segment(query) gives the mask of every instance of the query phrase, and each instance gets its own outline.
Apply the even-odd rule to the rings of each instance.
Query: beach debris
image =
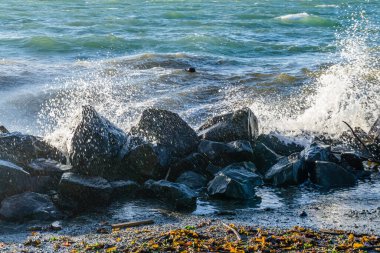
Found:
[[[135,221],[120,223],[111,225],[112,229],[120,229],[134,227],[143,225],[147,225],[154,224],[154,220],[150,220],[151,219],[147,220]]]
[[[241,241],[241,237],[238,232],[237,232],[235,228],[233,228],[234,225],[233,224],[229,225],[226,224],[222,222],[222,225],[227,228],[227,229],[231,231],[235,234],[237,241]]]

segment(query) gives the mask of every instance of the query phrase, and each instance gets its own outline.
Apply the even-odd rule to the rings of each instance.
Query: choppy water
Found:
[[[295,134],[305,131],[325,132],[338,135],[344,129],[343,120],[367,130],[379,114],[380,84],[380,19],[380,0],[354,1],[333,0],[287,1],[277,0],[255,1],[248,0],[232,1],[223,0],[207,1],[187,0],[155,1],[119,0],[67,1],[14,0],[0,2],[0,123],[11,130],[41,135],[64,150],[81,105],[91,104],[105,116],[125,130],[135,123],[143,109],[154,106],[176,111],[194,127],[212,115],[246,106],[251,107],[259,117],[261,130],[267,132],[276,130],[282,133]],[[353,195],[363,200],[355,208],[361,208],[369,201],[379,201],[379,193],[370,182],[361,182],[358,188],[331,195],[338,206],[356,201],[341,197]],[[279,208],[288,202],[267,191],[263,191],[263,204],[278,200]],[[202,203],[200,213],[216,208],[214,204]],[[197,67],[197,73],[191,74],[182,70],[190,66]],[[322,204],[323,198],[311,194],[311,198]],[[301,189],[297,194],[310,196]],[[365,193],[371,190],[376,192],[370,196]]]

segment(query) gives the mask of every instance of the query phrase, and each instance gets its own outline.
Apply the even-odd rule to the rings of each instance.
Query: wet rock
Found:
[[[62,163],[66,163],[66,157],[57,149],[53,147],[45,142],[41,138],[30,135],[26,135],[16,132],[12,133],[0,134],[0,159],[6,160],[16,164],[23,167],[26,167],[28,163],[37,158],[48,158],[56,160]]]
[[[324,188],[343,187],[348,186],[352,186],[356,184],[356,177],[351,173],[342,167],[334,163],[330,162],[320,161],[316,161],[314,170],[311,173],[310,178],[313,183],[320,186]]]
[[[192,171],[202,175],[206,175],[209,174],[206,169],[207,167],[210,163],[208,159],[203,155],[199,153],[193,153],[171,165],[170,167],[170,171],[169,180],[173,180],[179,177],[183,172]]]
[[[306,212],[304,211],[302,211],[299,216],[302,217],[300,218],[307,217],[308,216]]]
[[[217,166],[211,163],[206,167],[206,171],[211,177],[211,179],[214,178],[215,175],[223,169],[223,167]]]
[[[247,170],[254,173],[257,173],[257,169],[254,163],[250,162],[237,162],[239,163],[234,163],[229,165],[222,169],[223,170],[243,169]]]
[[[5,198],[9,196],[21,193],[27,191],[31,190],[31,177],[29,173],[25,171],[20,167],[10,162],[6,161],[0,160],[0,201]]]
[[[140,186],[137,182],[130,180],[127,181],[121,180],[117,181],[110,182],[110,183],[112,190],[112,196],[113,198],[126,197],[134,197],[136,193],[140,188]]]
[[[207,140],[221,142],[229,142],[233,141],[240,140],[254,141],[258,136],[258,121],[256,117],[252,111],[248,108],[244,108],[237,111],[214,117],[201,126],[198,131],[198,135],[202,138]]]
[[[119,172],[118,178],[133,178],[141,182],[145,181],[147,179],[158,179],[163,177],[165,172],[160,165],[159,157],[151,144],[143,144],[132,148],[123,159],[121,163],[123,167]]]
[[[261,143],[278,154],[284,156],[288,156],[294,153],[296,153],[301,152],[304,148],[305,147],[291,140],[286,140],[286,137],[285,137],[281,139],[277,136],[274,134],[262,134],[257,137],[256,143]]]
[[[49,176],[55,179],[60,179],[63,173],[68,172],[73,168],[69,165],[64,165],[59,162],[54,160],[42,158],[38,158],[30,162],[26,168],[26,169],[31,175],[32,176]]]
[[[149,180],[144,184],[144,188],[152,193],[156,197],[160,199],[165,201],[175,209],[178,210],[188,211],[192,211],[196,209],[196,193],[187,186],[182,184],[169,182],[169,181],[162,180],[158,181]]]
[[[265,176],[265,180],[276,186],[298,185],[306,181],[308,177],[308,173],[303,169],[304,162],[298,158],[298,154],[293,154],[293,155],[286,157],[281,158],[278,163],[272,166],[268,171]]]
[[[61,180],[59,184],[59,194],[64,197],[77,201],[80,209],[85,208],[89,206],[100,205],[108,204],[111,197],[112,192],[112,188],[108,181],[101,177],[97,177],[83,176],[69,172],[63,174]]]
[[[375,140],[379,142],[380,142],[380,117],[378,117],[378,118],[373,125],[370,130],[368,134]]]
[[[195,151],[198,145],[199,141],[196,133],[184,120],[180,118],[178,114],[169,111],[157,109],[145,109],[137,126],[133,129],[133,133],[140,134],[151,142],[154,142],[162,146],[167,147],[170,152],[175,156],[181,157]]]
[[[9,131],[2,125],[0,125],[0,133],[9,133]]]
[[[120,152],[127,152],[125,145],[128,141],[128,137],[125,133],[95,111],[94,107],[88,106],[83,106],[81,120],[74,132],[70,146],[71,148],[69,153],[70,161],[75,171],[76,172],[83,175],[98,176],[103,176],[111,179],[118,172],[116,164],[120,161]]]
[[[346,153],[342,153],[340,157],[341,159],[341,164],[344,168],[345,167],[349,166],[357,170],[363,170],[364,168],[363,163],[366,159],[362,157],[356,152],[344,152]]]
[[[196,72],[196,69],[194,67],[190,67],[186,69],[187,72],[194,73]]]
[[[207,184],[207,178],[204,176],[198,173],[192,171],[188,171],[183,173],[177,178],[176,183],[183,184],[194,190],[196,190],[205,187]]]
[[[51,220],[58,219],[62,218],[62,215],[58,209],[54,205],[49,196],[33,192],[28,192],[12,196],[5,199],[1,202],[0,217],[5,220],[15,221],[34,220]]]
[[[303,150],[300,154],[301,159],[305,162],[304,166],[305,170],[309,172],[313,170],[315,166],[315,162],[318,161],[324,161],[329,162],[338,163],[339,161],[335,155],[331,152],[331,146],[318,142],[314,142],[311,144]]]
[[[261,177],[255,173],[249,171],[244,168],[226,168],[216,174],[215,178],[209,182],[207,190],[209,195],[212,197],[234,199],[252,199],[256,197],[255,192],[255,186],[259,186],[263,184]]]
[[[51,190],[56,189],[58,185],[57,180],[54,180],[52,177],[48,176],[32,176],[30,182],[31,180],[31,191],[39,193],[46,193]]]
[[[255,165],[256,165],[259,172],[263,175],[265,175],[269,169],[270,168],[278,162],[281,158],[281,157],[272,150],[262,143],[259,143],[254,146],[253,151],[253,161]]]
[[[224,166],[236,162],[249,161],[253,160],[253,151],[250,142],[242,140],[236,141],[231,142],[226,144],[226,143],[217,142],[206,140],[202,140],[199,145],[198,152],[204,155],[214,164],[220,166]]]

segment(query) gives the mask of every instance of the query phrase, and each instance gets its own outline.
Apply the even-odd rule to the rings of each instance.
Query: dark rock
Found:
[[[80,209],[88,206],[101,205],[108,204],[111,197],[112,192],[112,188],[108,181],[103,178],[99,177],[95,177],[83,176],[69,172],[63,174],[61,180],[59,184],[59,194],[65,197],[73,200],[78,202]]]
[[[190,67],[186,69],[187,72],[194,73],[196,72],[196,69],[194,67]]]
[[[14,132],[15,133],[0,134],[0,159],[6,160],[16,164],[20,166],[27,166],[28,163],[37,158],[48,158],[56,160],[62,163],[66,163],[66,157],[57,149],[48,144],[40,138],[30,135],[25,135],[20,133]]]
[[[285,140],[280,138],[273,134],[262,134],[260,135],[259,135],[256,141],[256,143],[261,143],[265,145],[267,147],[272,150],[276,153],[283,156],[288,156],[294,153],[296,153],[301,152],[304,148],[305,147],[301,145],[291,141],[290,140],[285,142]]]
[[[315,167],[311,174],[310,178],[313,183],[320,186],[324,188],[343,187],[348,186],[352,186],[356,184],[356,177],[351,173],[337,164],[330,162],[320,161],[315,162]]]
[[[221,166],[225,166],[231,163],[237,162],[248,161],[253,161],[253,151],[250,142],[241,140],[228,143],[224,143],[211,141],[207,140],[202,140],[199,145],[198,152],[206,156],[213,164]]]
[[[199,142],[197,135],[193,129],[177,114],[169,111],[157,109],[147,109],[143,112],[137,127],[133,128],[133,132],[143,136],[151,142],[155,142],[159,145],[167,147],[170,152],[175,156],[181,157],[195,151]]]
[[[304,169],[303,164],[304,166],[304,161],[298,159],[298,154],[294,154],[288,157],[284,157],[279,160],[277,164],[273,165],[268,171],[265,176],[265,180],[271,183],[276,186],[298,185],[306,181],[308,177],[308,173]]]
[[[58,184],[57,180],[54,180],[52,177],[48,176],[33,176],[35,177],[31,177],[31,191],[39,193],[46,193],[51,190],[57,188]]]
[[[0,201],[6,197],[17,194],[27,191],[31,190],[31,178],[30,174],[25,171],[20,167],[10,162],[0,160]]]
[[[159,157],[156,153],[151,144],[143,144],[132,148],[123,159],[121,163],[123,167],[119,172],[118,178],[132,178],[142,182],[148,179],[158,179],[163,177],[165,172],[160,165]]]
[[[281,158],[281,157],[272,150],[265,145],[261,143],[259,143],[254,146],[253,151],[253,161],[255,165],[256,165],[259,172],[263,175],[265,175],[269,169],[270,168],[278,162]]]
[[[208,159],[203,155],[199,153],[193,153],[182,159],[170,166],[170,171],[169,180],[173,180],[177,178],[181,173],[189,171],[193,171],[199,174],[205,175],[209,174],[206,169],[207,167],[210,163]]]
[[[27,192],[21,194],[12,196],[5,199],[1,202],[0,215],[3,219],[13,221],[36,220],[51,220],[58,219],[62,218],[62,215],[56,207],[48,196],[33,192]]]
[[[9,131],[2,125],[0,125],[0,133],[9,133]]]
[[[357,170],[363,170],[364,168],[363,164],[362,162],[366,160],[366,159],[362,157],[356,152],[344,152],[346,153],[342,153],[340,157],[341,157],[341,164],[344,168],[345,167],[349,166]]]
[[[83,106],[81,120],[74,132],[71,143],[70,160],[74,170],[79,174],[95,176],[102,176],[108,178],[113,178],[118,172],[118,168],[116,165],[120,161],[121,152],[128,153],[128,147],[125,146],[128,140],[128,136],[120,129],[96,112],[94,108],[90,106]]]
[[[329,162],[338,163],[339,161],[335,155],[331,152],[331,146],[318,142],[313,142],[300,153],[300,156],[303,161],[305,161],[304,167],[306,171],[310,173],[314,168],[315,166],[315,162],[318,161],[324,161]]]
[[[116,181],[110,182],[110,183],[112,190],[112,196],[113,198],[126,197],[134,197],[136,193],[140,188],[140,186],[139,184],[135,182],[130,180],[126,181],[122,180],[118,180],[120,181]]]
[[[60,179],[63,173],[68,172],[73,168],[69,165],[65,165],[58,162],[54,160],[42,158],[38,158],[30,162],[26,168],[31,175],[32,176],[49,176],[56,179]]]
[[[215,175],[223,169],[223,167],[221,167],[214,165],[210,163],[206,168],[206,172],[212,177],[210,178],[214,178]]]
[[[244,169],[254,173],[257,173],[258,171],[254,163],[250,162],[237,162],[239,163],[235,163],[231,164],[221,170],[227,170],[240,169]]]
[[[169,181],[162,180],[158,181],[149,180],[144,184],[144,188],[149,191],[155,196],[169,204],[175,209],[177,210],[192,211],[196,209],[196,193],[187,186],[182,184],[169,182]]]
[[[244,168],[233,168],[229,167],[231,168],[226,168],[219,172],[212,181],[209,182],[208,187],[208,194],[213,197],[221,198],[244,199],[251,199],[256,198],[255,191],[255,186],[259,186],[263,184],[263,182],[260,176]]]
[[[259,131],[258,128],[258,121],[256,117],[252,111],[248,108],[244,108],[237,111],[223,115],[217,116],[209,120],[198,129],[198,134],[201,138],[213,141],[222,142],[229,142],[237,140],[241,140],[254,141],[258,136]]]
[[[299,216],[302,217],[307,217],[308,216],[306,212],[304,211],[302,211]]]
[[[378,118],[373,125],[370,130],[368,134],[375,140],[378,140],[376,141],[380,142],[380,117],[378,117]]]
[[[196,190],[206,186],[207,184],[207,178],[204,176],[195,172],[191,171],[187,171],[183,173],[177,178],[176,183],[183,184],[194,190]]]

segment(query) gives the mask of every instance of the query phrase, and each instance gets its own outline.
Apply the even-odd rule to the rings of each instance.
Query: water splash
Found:
[[[380,71],[379,48],[371,47],[373,41],[378,40],[379,30],[365,18],[365,13],[361,12],[359,18],[352,16],[351,24],[346,31],[337,33],[337,42],[338,53],[334,57],[333,64],[325,68],[315,80],[301,90],[298,95],[294,94],[291,98],[278,97],[277,99],[270,98],[274,102],[267,106],[268,100],[266,99],[253,103],[251,107],[261,117],[263,131],[276,130],[282,132],[299,134],[306,131],[334,135],[338,135],[347,128],[341,122],[346,121],[352,125],[367,129],[379,115],[380,83]]]

